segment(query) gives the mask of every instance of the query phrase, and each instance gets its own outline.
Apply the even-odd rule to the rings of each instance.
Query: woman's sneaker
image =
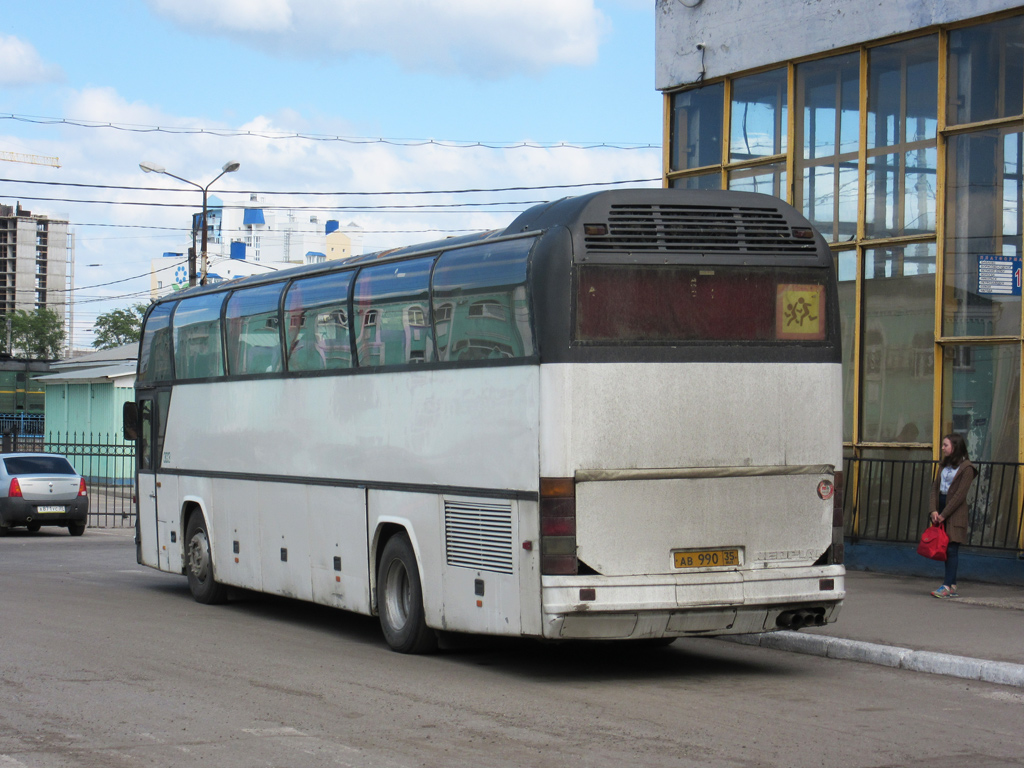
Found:
[[[948,586],[944,585],[931,592],[931,595],[937,598],[943,599],[957,596],[955,590]]]

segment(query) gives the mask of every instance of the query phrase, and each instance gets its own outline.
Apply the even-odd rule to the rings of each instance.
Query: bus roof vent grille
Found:
[[[612,205],[607,221],[607,235],[586,235],[585,242],[588,251],[636,252],[659,251],[678,253],[730,253],[774,255],[813,255],[816,251],[815,239],[806,237],[798,238],[793,236],[793,226],[778,209],[741,206],[633,204]]]
[[[499,504],[468,502],[460,502],[445,500],[445,524],[446,558],[448,565],[508,574],[513,573],[512,518],[511,504]]]

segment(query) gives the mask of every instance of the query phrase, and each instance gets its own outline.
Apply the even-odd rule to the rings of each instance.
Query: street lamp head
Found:
[[[160,166],[154,163],[144,161],[140,162],[139,166],[144,172],[149,173],[165,173],[166,169],[162,166]]]
[[[240,169],[240,163],[236,161],[231,161],[222,166],[222,172],[225,173],[234,172]]]

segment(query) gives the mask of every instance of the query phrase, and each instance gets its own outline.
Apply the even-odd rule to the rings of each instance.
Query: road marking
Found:
[[[274,728],[241,729],[250,735],[275,737],[278,736],[297,736],[306,737],[308,735],[292,727],[278,727]]]

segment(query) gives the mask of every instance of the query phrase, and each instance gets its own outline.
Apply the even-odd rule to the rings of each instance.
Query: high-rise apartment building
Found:
[[[43,306],[57,313],[66,324],[68,316],[68,279],[73,250],[66,220],[51,219],[44,215],[35,215],[17,205],[0,205],[0,317],[18,310],[31,312]]]

